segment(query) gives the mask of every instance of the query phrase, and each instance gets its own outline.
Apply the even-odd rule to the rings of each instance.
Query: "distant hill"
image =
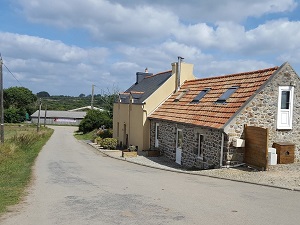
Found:
[[[59,96],[41,97],[42,103],[42,109],[48,108],[46,109],[49,110],[62,110],[64,111],[74,109],[91,105],[91,95],[80,97],[65,96],[61,95]],[[115,95],[94,95],[94,102],[93,106],[98,108],[102,108],[108,110],[112,115],[113,102],[114,102],[117,95],[113,94]]]

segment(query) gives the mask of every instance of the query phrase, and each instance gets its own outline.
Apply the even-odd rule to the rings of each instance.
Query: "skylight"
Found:
[[[208,91],[210,91],[210,88],[206,88],[202,90],[191,102],[192,103],[199,103],[201,99],[205,96]]]
[[[228,98],[240,87],[237,86],[233,86],[229,88],[226,92],[222,94],[216,102],[217,103],[225,103]]]

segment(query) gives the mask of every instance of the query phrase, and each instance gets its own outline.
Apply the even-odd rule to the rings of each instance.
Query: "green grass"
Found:
[[[79,133],[75,133],[74,136],[76,139],[81,140],[89,140],[93,141],[96,137],[96,131],[92,131],[90,132],[85,134]]]
[[[46,128],[42,128],[38,134],[35,127],[24,125],[24,127],[14,126],[5,126],[5,143],[0,146],[0,214],[6,212],[8,206],[16,204],[23,198],[24,191],[30,180],[32,166],[37,156],[44,145],[53,133],[53,130]]]
[[[26,134],[36,132],[37,128],[36,125],[28,124],[5,124],[4,127],[5,132],[4,135],[7,140],[16,135],[22,134]]]

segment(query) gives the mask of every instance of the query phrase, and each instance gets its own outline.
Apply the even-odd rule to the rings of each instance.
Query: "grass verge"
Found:
[[[93,141],[96,137],[96,131],[91,131],[91,132],[84,134],[75,132],[74,137],[78,140],[89,140]]]
[[[4,140],[6,142],[0,146],[0,214],[6,212],[8,206],[16,204],[20,201],[22,197],[27,184],[29,183],[31,176],[31,169],[34,162],[40,151],[52,134],[53,130],[46,128],[42,128],[39,133],[34,132],[30,127],[26,127],[24,132],[18,132]],[[16,126],[17,130],[23,129]],[[11,133],[12,128],[8,129]]]

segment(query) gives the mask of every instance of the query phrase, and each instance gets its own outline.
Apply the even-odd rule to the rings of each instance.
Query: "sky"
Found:
[[[124,91],[134,83],[136,72],[143,72],[147,67],[151,74],[171,70],[171,63],[176,62],[178,56],[184,57],[184,62],[194,64],[194,75],[199,78],[229,74],[279,66],[288,61],[300,76],[300,4],[299,0],[153,0],[26,0],[0,0],[0,52],[4,63],[3,72],[4,88],[15,86],[23,86],[35,93],[45,91],[52,95],[78,96],[82,94],[89,95],[92,91],[92,85],[95,85],[94,94],[110,94]]]

